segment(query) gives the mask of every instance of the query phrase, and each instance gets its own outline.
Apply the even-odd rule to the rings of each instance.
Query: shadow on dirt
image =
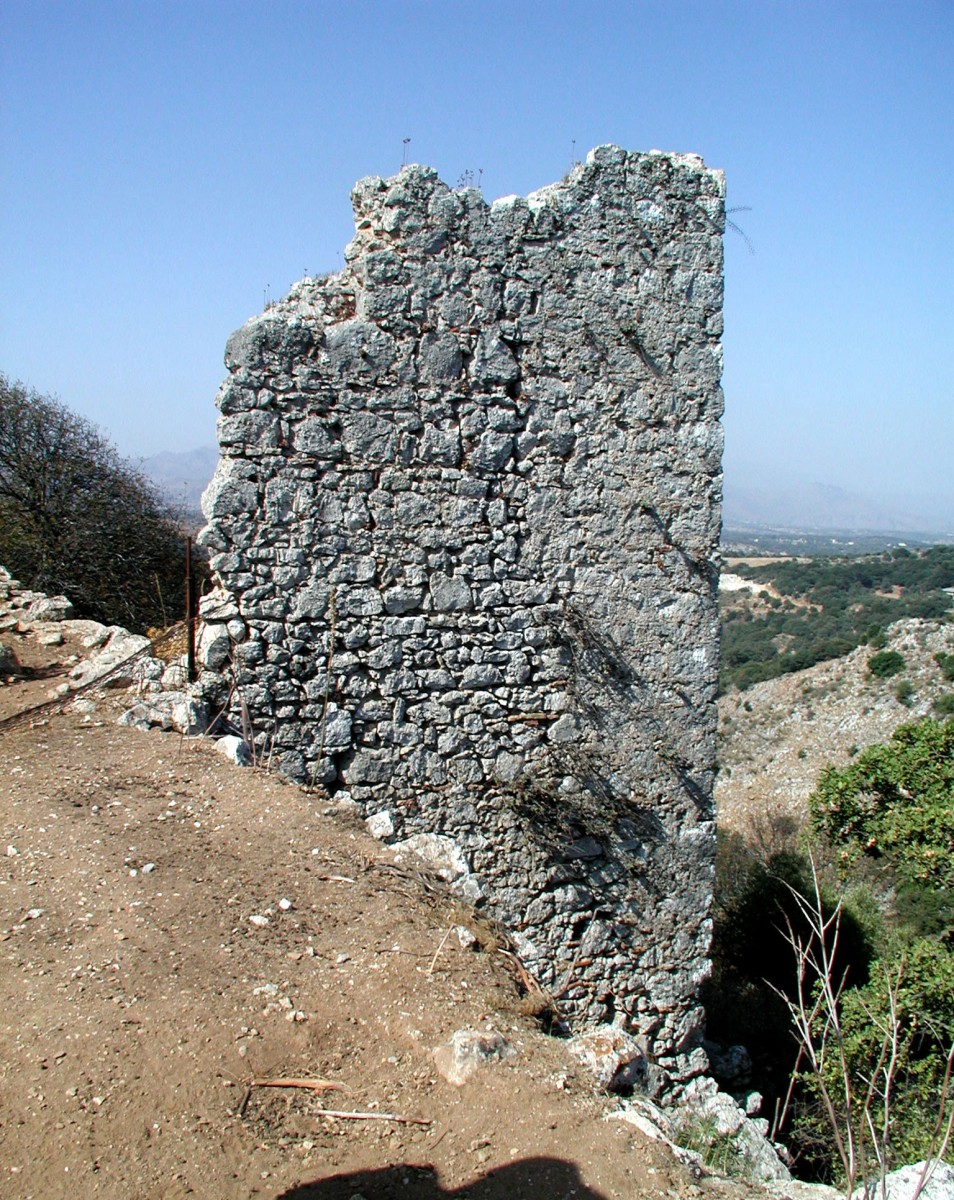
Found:
[[[68,678],[69,671],[56,662],[45,666],[32,666],[20,665],[15,672],[18,679],[22,681],[43,680],[48,680],[61,677]]]
[[[446,1190],[439,1185],[437,1171],[428,1166],[399,1165],[373,1171],[336,1175],[320,1181],[300,1185],[278,1195],[275,1200],[570,1200],[610,1200],[604,1194],[593,1190],[584,1184],[575,1165],[559,1159],[538,1157],[521,1160],[492,1170],[458,1189]]]

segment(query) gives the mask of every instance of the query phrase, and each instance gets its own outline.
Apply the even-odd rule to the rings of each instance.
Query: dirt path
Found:
[[[323,814],[320,800],[261,772],[231,766],[207,742],[119,728],[110,700],[101,700],[92,714],[60,713],[0,733],[0,1191],[6,1197],[297,1197],[433,1197],[456,1194],[482,1198],[695,1195],[701,1186],[661,1148],[621,1121],[604,1119],[614,1101],[595,1095],[560,1043],[519,1013],[518,991],[502,954],[465,948],[450,929],[468,918],[449,895],[390,869],[390,852],[342,817]],[[519,1052],[456,1088],[437,1072],[432,1051],[462,1027],[500,1032]],[[250,1078],[323,1078],[343,1087],[323,1095],[289,1088],[246,1088]],[[428,1124],[322,1118],[321,1107],[413,1117]],[[5,688],[4,709],[16,707],[11,688]]]

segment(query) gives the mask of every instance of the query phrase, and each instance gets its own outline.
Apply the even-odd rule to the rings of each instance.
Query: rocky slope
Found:
[[[905,619],[889,627],[887,648],[898,651],[905,659],[905,670],[891,679],[874,678],[866,666],[873,650],[864,645],[847,656],[727,694],[719,700],[720,769],[714,794],[721,826],[769,841],[781,826],[801,823],[807,811],[807,800],[821,769],[829,763],[842,767],[867,746],[887,740],[899,724],[930,714],[936,698],[951,690],[933,657],[937,652],[954,653],[954,624]],[[905,704],[897,699],[896,690],[901,680],[908,680],[914,689]]]

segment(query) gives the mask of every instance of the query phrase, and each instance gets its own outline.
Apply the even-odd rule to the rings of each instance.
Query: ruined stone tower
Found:
[[[229,375],[219,395],[221,463],[204,499],[213,569],[230,595],[236,705],[244,704],[259,742],[290,777],[350,794],[380,835],[436,854],[461,890],[514,930],[522,958],[576,1024],[623,1021],[677,1081],[699,1069],[697,988],[706,971],[714,848],[712,801],[718,644],[716,549],[720,526],[723,177],[698,158],[602,146],[556,185],[488,205],[476,190],[452,191],[428,168],[409,166],[392,179],[366,178],[353,191],[357,230],[341,274],[303,281],[231,337],[225,354]]]

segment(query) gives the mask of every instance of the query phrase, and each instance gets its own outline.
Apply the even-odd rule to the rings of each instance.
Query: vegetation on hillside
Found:
[[[0,375],[0,560],[26,587],[51,594],[67,594],[79,615],[140,630],[174,620],[182,612],[184,585],[184,542],[174,516],[149,482],[88,422],[57,401]]]
[[[951,823],[951,800],[954,795],[954,724],[928,721],[899,727],[888,744],[870,747],[844,769],[826,768],[811,799],[811,811],[816,826],[847,855],[877,859],[887,857],[898,864],[905,880],[949,892],[954,900],[954,830]]]
[[[822,863],[822,917],[829,919],[840,902],[840,932],[831,976],[837,993],[838,1053],[829,1056],[821,1073],[806,1071],[803,1057],[780,1135],[797,1155],[799,1175],[830,1180],[838,1178],[839,1155],[822,1095],[840,1095],[839,1063],[844,1062],[854,1086],[850,1100],[839,1100],[838,1121],[869,1127],[860,1105],[868,1102],[873,1130],[885,1128],[885,1102],[876,1090],[866,1099],[867,1081],[884,1076],[884,1030],[892,1031],[897,1055],[889,1102],[892,1106],[885,1145],[890,1168],[928,1156],[939,1113],[951,1114],[950,1054],[954,1045],[954,721],[925,720],[901,727],[886,745],[871,747],[843,770],[827,768],[810,800],[811,825],[799,838],[790,826],[778,822],[759,855],[737,836],[722,837],[719,856],[712,980],[707,999],[710,1036],[725,1043],[742,1042],[749,1047],[756,1067],[753,1083],[781,1112],[790,1074],[799,1062],[788,1002],[798,999],[798,964],[791,940],[810,937],[802,902],[814,902],[813,863]]]
[[[892,622],[909,617],[942,619],[951,613],[952,597],[942,589],[954,587],[954,546],[938,546],[918,553],[902,548],[881,554],[851,558],[792,559],[756,567],[741,564],[732,570],[766,589],[754,601],[749,594],[730,593],[722,599],[722,689],[734,686],[743,689],[756,682],[810,667],[821,661],[839,657],[867,642],[876,650],[884,646],[884,629]]]

